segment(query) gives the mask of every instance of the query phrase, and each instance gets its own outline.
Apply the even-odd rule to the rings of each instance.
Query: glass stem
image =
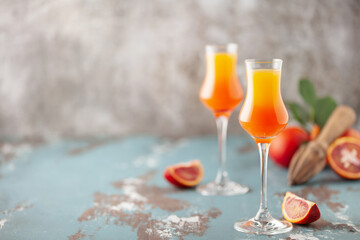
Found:
[[[216,184],[220,185],[224,185],[228,178],[228,175],[226,171],[226,140],[227,134],[228,118],[224,116],[219,116],[221,117],[216,118],[217,130],[218,136],[219,156],[220,165],[215,181]]]
[[[268,210],[267,203],[267,169],[268,155],[270,144],[268,143],[257,143],[259,149],[260,157],[260,161],[261,169],[260,167],[261,185],[261,192],[260,206],[258,211],[255,217],[255,220],[260,221],[268,221],[272,218]]]

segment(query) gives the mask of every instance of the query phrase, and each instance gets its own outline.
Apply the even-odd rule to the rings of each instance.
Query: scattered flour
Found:
[[[142,179],[134,178],[129,178],[122,180],[122,181],[124,185],[129,185],[134,184],[132,185],[136,184],[136,185],[144,183],[143,182],[143,181]]]
[[[0,229],[2,229],[2,228],[7,221],[7,219],[1,219],[0,222]]]
[[[13,162],[9,163],[8,167],[7,165],[9,171],[14,171],[15,169],[15,167],[13,163],[11,163]]]
[[[178,216],[174,215],[170,215],[166,220],[174,223],[179,223],[181,220]]]
[[[342,208],[339,212],[334,215],[339,219],[347,221],[349,220],[349,216],[346,213],[349,207],[348,205],[345,205],[344,208]]]
[[[167,142],[160,144],[154,146],[151,150],[149,154],[144,155],[137,158],[133,161],[133,165],[137,168],[140,167],[145,166],[149,168],[153,168],[157,167],[160,160],[161,155],[176,147],[183,145],[186,141],[182,140],[179,140],[174,143],[168,142]]]
[[[290,238],[292,239],[301,240],[319,240],[319,238],[315,237],[311,234],[312,235],[306,234],[290,234]]]
[[[191,217],[186,218],[182,218],[180,219],[184,222],[193,223],[199,223],[200,221],[199,216],[193,216]]]
[[[208,223],[222,213],[218,208],[212,208],[204,213],[194,213],[197,208],[192,209],[189,203],[184,200],[175,199],[165,195],[177,192],[172,188],[155,186],[146,184],[154,175],[156,171],[152,170],[138,178],[133,178],[125,179],[111,183],[115,188],[121,191],[121,193],[108,195],[98,192],[94,193],[94,201],[93,206],[85,211],[78,219],[79,222],[95,220],[99,216],[106,216],[106,222],[130,226],[134,229],[138,229],[138,239],[161,239],[168,240],[176,238],[183,239],[183,236],[194,234],[201,237],[209,227]],[[152,218],[151,212],[143,211],[154,208],[159,208],[165,211],[172,212],[187,209],[194,210],[184,215],[187,217],[180,217],[174,214],[164,216],[161,218]]]
[[[16,212],[21,212],[28,209],[33,207],[33,205],[28,203],[28,202],[24,201],[26,202],[20,202],[12,209],[10,209],[2,211],[3,214],[7,215],[11,215]]]
[[[201,230],[201,220],[199,216],[183,217],[179,217],[175,215],[171,215],[164,219],[157,222],[156,223],[155,228],[156,230],[151,229],[151,228],[146,229],[145,232],[148,236],[152,235],[155,231],[156,235],[160,237],[162,239],[171,239],[175,236],[180,236],[181,232],[180,234],[181,229],[187,228],[186,229],[187,231],[192,232],[197,232]]]
[[[173,236],[170,229],[165,229],[163,230],[156,230],[160,238],[165,239],[163,238],[167,239],[171,239]]]
[[[119,211],[124,210],[131,211],[138,210],[138,208],[134,203],[130,202],[121,202],[121,203],[115,206],[111,206],[110,209],[110,210]]]
[[[149,168],[153,168],[157,166],[159,159],[158,159],[151,157],[149,159],[148,157],[147,164],[147,165]]]
[[[147,202],[147,199],[143,196],[139,194],[136,190],[136,187],[131,185],[124,185],[123,190],[125,195],[129,197],[131,200],[141,202]]]
[[[0,149],[1,153],[5,155],[12,155],[16,156],[16,157],[29,152],[32,150],[32,146],[29,144],[23,144],[16,146],[12,144],[5,143]]]
[[[154,154],[150,154],[150,155],[141,156],[137,158],[133,161],[133,165],[137,168],[144,166],[148,167],[149,168],[155,168],[158,164],[159,160],[159,156]]]
[[[321,238],[319,239],[329,239],[329,236],[325,235],[319,235],[317,236]],[[331,230],[329,233],[331,234]]]
[[[180,218],[178,216],[174,215],[171,215],[166,219],[162,221],[166,224],[172,223],[179,224],[179,226],[183,226],[185,224],[198,224],[200,223],[200,219],[199,216],[186,217]]]
[[[14,147],[10,144],[5,143],[2,147],[1,150],[2,153],[5,154],[11,154],[15,153],[15,149],[16,151],[15,147]]]
[[[14,211],[19,212],[26,210],[29,206],[27,205],[19,204],[15,207]]]

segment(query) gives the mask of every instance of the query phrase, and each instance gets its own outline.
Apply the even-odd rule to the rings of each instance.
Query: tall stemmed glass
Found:
[[[248,233],[272,235],[287,232],[292,229],[292,224],[288,222],[274,219],[270,214],[267,204],[267,167],[268,153],[271,141],[284,129],[288,121],[288,115],[282,99],[280,87],[282,60],[278,59],[250,59],[245,61],[247,78],[247,91],[246,98],[239,115],[239,121],[242,127],[252,136],[259,148],[261,169],[260,168],[261,184],[261,192],[260,207],[255,217],[247,221],[242,221],[234,223],[234,228],[239,231]]]
[[[205,78],[203,84],[199,93],[199,97],[202,102],[213,114],[216,120],[218,135],[219,154],[220,166],[215,181],[199,187],[197,189],[202,195],[231,195],[242,194],[248,192],[249,188],[229,180],[227,172],[225,168],[226,156],[226,139],[228,119],[243,98],[243,91],[238,79],[236,70],[237,56],[237,44],[229,44],[225,45],[206,45],[206,55],[207,69]]]

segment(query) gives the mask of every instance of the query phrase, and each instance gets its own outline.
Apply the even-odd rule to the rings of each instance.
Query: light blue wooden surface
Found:
[[[173,140],[156,138],[148,136],[135,136],[119,139],[63,140],[41,143],[36,143],[29,141],[2,141],[1,147],[0,184],[0,240],[17,239],[38,239],[157,239],[155,235],[173,239],[316,239],[359,239],[360,219],[359,203],[360,195],[360,181],[343,181],[328,168],[305,186],[287,187],[287,171],[277,167],[270,161],[268,179],[268,194],[270,210],[274,217],[281,218],[281,204],[284,192],[289,191],[300,193],[317,203],[322,214],[322,220],[309,226],[296,226],[292,232],[272,237],[247,235],[233,230],[233,223],[238,220],[253,217],[258,209],[259,199],[259,157],[254,143],[247,137],[230,136],[228,142],[228,157],[227,166],[231,179],[249,186],[253,190],[246,195],[230,197],[203,197],[192,189],[186,190],[175,190],[161,177],[165,166],[194,159],[200,159],[206,169],[203,183],[213,180],[218,166],[217,157],[217,144],[215,136],[199,138]],[[128,197],[135,193],[146,199],[141,203],[132,204]],[[179,231],[174,225],[190,221],[183,231]],[[139,219],[139,213],[150,216],[146,219]],[[127,204],[119,205],[123,198],[127,198]],[[99,201],[95,196],[102,196]],[[175,218],[174,222],[168,221]]]

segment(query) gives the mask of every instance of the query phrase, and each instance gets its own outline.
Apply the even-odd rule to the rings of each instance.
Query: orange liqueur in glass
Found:
[[[215,117],[224,116],[229,117],[232,112],[243,99],[243,91],[238,79],[236,71],[237,55],[236,53],[228,52],[208,52],[206,56],[207,66],[206,76],[199,94],[199,97],[203,104],[212,111]]]
[[[267,204],[267,168],[268,154],[271,141],[284,129],[288,121],[288,114],[282,99],[280,87],[282,60],[278,59],[250,59],[245,61],[247,78],[247,89],[245,101],[239,115],[239,121],[241,125],[253,138],[258,145],[260,156],[260,167],[261,183],[260,206],[258,212],[252,219],[236,222],[233,227],[240,232],[255,234],[271,235],[279,234],[291,231],[293,225],[288,222],[275,219],[270,214]]]
[[[201,101],[213,114],[216,120],[218,134],[219,154],[220,166],[215,181],[198,187],[197,190],[203,195],[232,195],[243,194],[249,191],[249,188],[240,184],[230,181],[225,167],[226,157],[226,139],[228,119],[234,110],[243,99],[243,91],[238,79],[236,70],[237,56],[237,44],[228,44],[226,45],[210,45],[206,46],[206,75],[199,93],[199,97]]]
[[[256,142],[268,143],[281,132],[288,122],[288,115],[281,96],[280,87],[281,71],[274,69],[258,69],[251,71],[247,71],[248,76],[247,87],[247,97],[239,116],[239,121],[242,127],[254,138]]]

